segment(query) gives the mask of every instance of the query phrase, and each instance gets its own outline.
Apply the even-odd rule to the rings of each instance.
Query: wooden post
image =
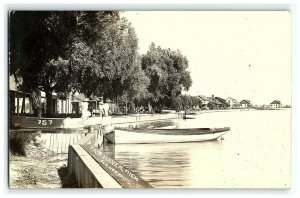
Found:
[[[93,133],[94,131],[94,127],[93,126],[89,126],[88,129],[88,133]]]
[[[33,104],[32,99],[32,98],[33,97],[29,96],[29,113],[32,114],[33,112],[32,113],[33,106],[32,102]]]
[[[66,114],[70,113],[69,112],[69,99],[70,98],[66,97]]]
[[[23,93],[22,102],[21,110],[21,114],[23,114],[24,116],[25,112],[25,93]]]
[[[19,94],[18,93],[16,94],[17,98],[17,116],[19,116]]]

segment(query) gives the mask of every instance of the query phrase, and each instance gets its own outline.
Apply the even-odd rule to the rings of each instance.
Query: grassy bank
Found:
[[[9,164],[9,188],[14,188],[73,188],[77,187],[73,178],[68,176],[67,165],[67,154],[61,154],[57,155],[52,152],[50,152],[40,144],[32,141],[23,141],[19,139],[10,139]]]
[[[25,156],[21,156],[11,155],[9,158],[9,184],[10,188],[71,188],[76,188],[77,186],[74,179],[68,176],[67,168],[66,166],[67,160],[63,160],[55,158],[48,158],[42,159],[30,158]]]

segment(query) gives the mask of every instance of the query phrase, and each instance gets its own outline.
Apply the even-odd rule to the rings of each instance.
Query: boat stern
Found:
[[[104,134],[105,139],[110,143],[115,144],[115,130],[113,130]]]

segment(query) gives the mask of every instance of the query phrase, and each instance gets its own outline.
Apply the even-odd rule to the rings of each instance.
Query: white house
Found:
[[[242,100],[240,103],[240,106],[243,108],[247,108],[251,107],[251,102],[248,100],[244,100],[246,99]]]
[[[278,100],[274,100],[274,101],[270,103],[271,108],[281,108],[281,102]]]
[[[240,103],[235,99],[231,97],[229,97],[225,100],[230,104],[230,108],[238,108],[240,105]]]

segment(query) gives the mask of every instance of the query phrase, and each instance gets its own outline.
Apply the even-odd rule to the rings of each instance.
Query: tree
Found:
[[[93,22],[89,26],[85,24],[84,28],[94,33],[87,33],[93,35],[93,39],[87,38],[88,39],[83,38],[76,42],[71,51],[70,55],[71,59],[70,62],[73,72],[78,79],[74,83],[73,87],[77,90],[83,93],[88,97],[94,95],[99,96],[103,96],[105,101],[107,98],[114,99],[123,95],[125,91],[129,91],[131,87],[132,77],[137,68],[138,60],[137,43],[138,41],[134,30],[125,18],[119,18],[114,14],[103,15],[103,13],[93,15],[80,15],[84,20],[88,19]]]
[[[33,93],[34,92],[33,96],[38,96],[38,91],[45,91],[47,100],[47,113],[52,114],[52,95],[53,91],[66,93],[70,91],[85,90],[85,94],[89,96],[94,92],[95,85],[97,85],[99,79],[99,75],[105,75],[105,73],[100,74],[93,54],[95,47],[95,42],[104,38],[99,38],[100,34],[94,33],[114,24],[119,18],[119,14],[117,11],[105,12],[85,12],[63,11],[64,12],[51,11],[32,12],[24,11],[10,12],[10,62],[10,74],[17,76],[21,76],[23,80],[22,90]],[[35,107],[40,104],[34,103]]]
[[[138,59],[138,40],[134,30],[125,18],[121,18],[121,19],[103,29],[99,30],[98,34],[100,35],[94,47],[94,56],[98,66],[97,69],[98,74],[100,74],[98,80],[99,81],[97,89],[101,91],[104,97],[112,99],[123,95],[125,90],[127,90],[130,88],[129,84],[131,78],[135,71]]]
[[[33,96],[38,96],[38,90],[46,92],[47,104],[47,113],[52,113],[52,93],[56,88],[63,85],[59,84],[59,79],[65,78],[65,73],[67,66],[63,60],[67,55],[67,48],[69,43],[72,42],[76,26],[76,16],[71,12],[36,11],[14,11],[10,13],[10,22],[9,31],[10,31],[9,46],[10,54],[9,52],[10,74],[17,76],[21,76],[23,80],[22,90],[34,93]],[[38,103],[34,103],[35,105],[39,105]]]
[[[169,49],[162,49],[159,45],[157,48],[153,42],[149,47],[149,51],[142,57],[142,67],[146,74],[150,79],[150,85],[148,89],[149,93],[149,100],[160,109],[163,107],[169,108],[173,106],[177,96],[181,94],[182,90],[188,90],[192,83],[189,71],[187,71],[188,65],[188,61],[186,57],[182,55],[182,54],[179,50],[173,51]]]
[[[147,89],[149,85],[150,81],[150,80],[145,74],[141,67],[139,58],[133,66],[129,76],[131,77],[125,82],[124,87],[123,97],[126,102],[126,115],[128,111],[127,108],[127,102],[134,103],[136,107],[137,105],[138,107],[143,104],[144,104],[146,100],[148,97],[149,93]]]

